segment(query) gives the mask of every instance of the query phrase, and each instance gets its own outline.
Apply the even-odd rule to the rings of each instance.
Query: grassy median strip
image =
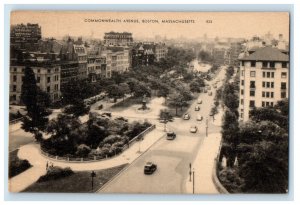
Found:
[[[41,182],[36,182],[24,190],[23,192],[46,192],[59,193],[57,192],[64,193],[90,193],[94,192],[98,190],[106,183],[117,174],[129,164],[125,164],[119,166],[103,170],[93,170],[96,174],[93,180],[93,191],[92,188],[92,182],[91,171],[83,171],[75,172],[71,175],[63,178]]]
[[[9,178],[11,178],[25,171],[31,167],[31,164],[26,160],[19,159],[19,157],[17,156],[19,149],[18,149],[9,153]]]

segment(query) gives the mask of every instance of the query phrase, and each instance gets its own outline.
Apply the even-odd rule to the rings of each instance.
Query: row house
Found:
[[[61,93],[60,91],[61,69],[59,61],[55,58],[55,54],[41,53],[30,53],[28,57],[22,61],[14,59],[11,59],[10,68],[10,93],[9,91],[10,99],[10,104],[22,104],[20,97],[21,97],[22,87],[23,82],[24,78],[25,68],[29,67],[33,70],[36,79],[37,85],[41,90],[48,93],[50,97],[51,102],[56,102],[60,100]]]

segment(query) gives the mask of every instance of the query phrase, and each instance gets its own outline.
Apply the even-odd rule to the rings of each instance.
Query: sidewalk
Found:
[[[94,162],[83,162],[85,163],[77,162],[70,162],[58,161],[48,158],[41,154],[39,144],[33,143],[26,145],[21,147],[18,153],[18,157],[21,159],[27,159],[33,167],[29,169],[21,174],[14,177],[9,180],[9,190],[12,192],[20,192],[33,183],[42,175],[46,173],[46,163],[52,162],[54,166],[65,167],[70,167],[74,171],[78,171],[99,170],[117,166],[128,163],[132,163],[135,159],[139,157],[153,145],[153,144],[166,134],[163,132],[163,128],[159,126],[144,137],[144,140],[134,143],[130,148],[126,150],[121,154],[114,158],[106,160]]]
[[[194,176],[195,180],[194,185],[194,194],[217,194],[219,193],[212,179],[215,160],[217,156],[222,137],[220,133],[212,133],[205,137],[202,146],[201,146],[193,163],[192,164],[192,170],[194,170]],[[219,112],[215,117],[215,120],[210,122],[217,126],[221,126],[222,124],[223,111],[220,107]],[[186,193],[191,194],[193,193],[193,182],[189,180],[189,175],[186,181]]]

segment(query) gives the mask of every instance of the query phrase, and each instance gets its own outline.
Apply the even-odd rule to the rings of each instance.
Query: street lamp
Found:
[[[195,172],[193,167],[193,173],[192,171],[193,179],[193,195],[195,192],[195,173],[194,175]]]
[[[92,192],[93,190],[93,178],[96,177],[96,173],[93,171],[91,172],[92,184]]]
[[[206,116],[206,138],[208,135],[208,118]]]
[[[189,181],[191,182],[192,169],[191,171],[192,164],[190,162],[189,167],[190,169],[189,174],[190,178]]]

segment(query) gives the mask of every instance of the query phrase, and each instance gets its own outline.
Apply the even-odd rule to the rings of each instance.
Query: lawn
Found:
[[[23,192],[31,192],[54,193],[90,193],[94,192],[98,190],[107,182],[117,174],[129,164],[125,164],[120,166],[103,170],[94,170],[96,174],[96,177],[94,177],[94,187],[92,191],[91,171],[82,171],[76,172],[72,175],[64,178],[42,182],[36,182],[24,190]]]
[[[26,160],[23,160],[19,159],[17,155],[19,150],[18,149],[9,153],[9,178],[11,178],[25,171],[31,167],[30,163]]]
[[[124,100],[120,99],[119,99],[120,101],[115,104],[110,107],[112,108],[108,108],[107,111],[122,111],[133,105],[138,104],[142,105],[141,101],[143,100],[140,98],[133,97],[129,97]]]

